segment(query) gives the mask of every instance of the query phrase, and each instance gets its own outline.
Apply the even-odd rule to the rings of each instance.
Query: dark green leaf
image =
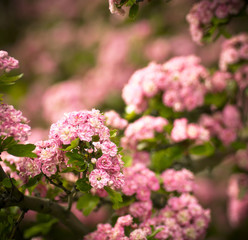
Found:
[[[11,146],[17,144],[17,143],[14,139],[13,137],[8,137],[5,139],[4,140],[2,144],[2,148],[5,149],[6,149]]]
[[[236,150],[242,149],[246,149],[246,145],[247,146],[245,142],[240,141],[236,141],[232,143],[231,146]]]
[[[88,216],[94,209],[98,204],[100,200],[101,199],[97,196],[93,196],[92,194],[88,193],[86,193],[86,194],[80,197],[77,202],[77,208],[80,210],[84,209],[83,210],[83,214],[86,216]]]
[[[48,222],[44,223],[42,223],[38,224],[28,229],[24,232],[24,237],[26,238],[30,238],[39,234],[46,235],[51,229],[52,225],[58,222],[58,220],[57,219],[53,219]]]
[[[129,16],[132,20],[133,19],[137,16],[139,8],[139,5],[137,4],[133,4],[130,9],[129,12]]]
[[[218,107],[222,107],[226,102],[227,100],[227,96],[226,92],[223,92],[219,93],[208,93],[205,97],[205,104],[208,105],[214,105]]]
[[[80,179],[76,181],[76,183],[77,189],[83,192],[87,192],[92,188],[87,179]]]
[[[172,165],[174,161],[179,160],[183,155],[183,147],[179,146],[173,146],[166,149],[158,151],[153,153],[151,157],[152,159],[152,167],[155,171],[160,172],[168,168]]]
[[[211,142],[207,142],[202,145],[193,146],[193,147],[189,149],[189,153],[194,155],[205,156],[209,156],[213,154],[215,150],[215,148]]]
[[[16,145],[11,145],[7,150],[8,153],[14,156],[21,157],[27,157],[34,158],[38,156],[36,154],[32,152],[36,147],[34,144],[14,144]]]
[[[9,188],[13,187],[12,186],[11,180],[8,178],[4,178],[2,182],[1,183],[4,187]]]
[[[98,135],[94,135],[92,138],[93,143],[94,142],[98,142],[100,138]]]
[[[42,174],[38,174],[40,175],[36,175],[35,177],[29,179],[29,181],[25,184],[22,186],[25,188],[29,188],[33,186],[39,182],[42,176]]]

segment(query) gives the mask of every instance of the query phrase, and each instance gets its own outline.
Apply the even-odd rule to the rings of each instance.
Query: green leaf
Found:
[[[128,0],[126,4],[126,6],[131,6],[136,3],[136,0]]]
[[[15,76],[11,76],[7,74],[4,74],[0,76],[0,85],[12,85],[24,75],[22,74],[20,74]]]
[[[117,130],[115,129],[111,130],[110,131],[110,138],[113,138],[117,136]]]
[[[61,171],[63,173],[72,172],[75,171],[79,172],[83,171],[75,167],[67,167]]]
[[[2,183],[4,187],[9,188],[13,187],[12,186],[11,180],[8,178],[4,178],[2,182],[0,183]]]
[[[89,164],[88,167],[88,171],[89,173],[93,171],[94,167],[93,164]]]
[[[133,198],[123,199],[123,201],[122,202],[118,202],[118,203],[115,207],[114,209],[116,210],[121,208],[124,207],[128,206],[134,202],[135,202],[136,198],[135,200],[135,197],[131,197]]]
[[[69,151],[77,147],[78,147],[80,139],[79,141],[79,138],[75,138],[77,139],[72,140],[69,146],[68,146],[64,149],[61,150],[65,151]]]
[[[51,229],[52,225],[58,222],[58,220],[57,219],[53,219],[48,222],[44,223],[42,223],[38,224],[28,229],[24,232],[24,238],[30,238],[39,234],[46,235]]]
[[[153,237],[155,237],[155,235],[163,230],[163,228],[161,228],[154,230],[148,237],[147,235],[147,240],[157,240]]]
[[[226,92],[220,92],[222,93],[218,93],[212,94],[214,93],[208,93],[205,97],[205,104],[208,105],[214,105],[218,107],[221,107],[225,105],[223,104],[225,104],[227,100],[227,96]]]
[[[29,188],[33,186],[39,182],[42,176],[42,174],[37,175],[35,177],[31,178],[30,178],[28,182],[21,187],[25,188]]]
[[[97,135],[93,135],[95,136],[92,136],[92,142],[98,142],[100,139],[101,138]]]
[[[8,153],[14,156],[21,157],[27,157],[34,158],[38,156],[36,154],[32,152],[36,147],[34,144],[14,144],[16,145],[11,145],[7,150]]]
[[[138,4],[133,4],[130,9],[129,12],[129,17],[132,19],[136,18],[137,14],[138,14],[139,6]]]
[[[152,161],[152,167],[155,171],[160,172],[161,172],[172,165],[174,161],[179,160],[183,155],[183,153],[184,151],[182,146],[173,146],[166,149],[161,150],[153,153],[151,157]]]
[[[124,167],[128,167],[132,165],[132,157],[127,155],[123,155],[125,156],[122,156],[122,160],[124,163]]]
[[[111,202],[112,200],[113,205],[113,209],[117,209],[120,208],[119,203],[123,201],[122,197],[120,193],[115,191],[109,187],[106,187],[105,185],[104,189],[106,190],[110,197]]]
[[[207,142],[202,145],[193,146],[193,147],[189,149],[189,153],[195,155],[204,156],[208,156],[212,155],[215,151],[215,148],[211,142]]]
[[[231,144],[231,145],[235,150],[246,149],[246,145],[247,146],[245,142],[240,141],[236,141]]]
[[[8,137],[4,139],[2,143],[2,147],[4,150],[13,145],[17,144],[17,143],[13,137]]]
[[[76,183],[77,189],[83,192],[87,192],[92,188],[87,179],[83,178],[85,179],[80,179],[76,181]]]
[[[94,209],[98,204],[100,200],[101,199],[97,196],[93,196],[92,194],[88,193],[86,193],[86,194],[80,197],[77,202],[77,209],[82,210],[83,208],[83,214],[86,216],[88,216]]]

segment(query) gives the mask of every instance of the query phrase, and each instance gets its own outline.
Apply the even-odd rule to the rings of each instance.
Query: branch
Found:
[[[48,214],[58,219],[67,227],[73,232],[81,238],[88,232],[88,230],[71,211],[69,211],[64,207],[53,201],[49,199],[42,198],[31,196],[27,196],[20,192],[16,187],[17,186],[12,186],[12,193],[10,198],[4,199],[0,198],[0,208],[4,208],[13,206],[17,206],[22,209],[26,209],[35,211],[41,213]],[[0,181],[8,177],[0,165]]]

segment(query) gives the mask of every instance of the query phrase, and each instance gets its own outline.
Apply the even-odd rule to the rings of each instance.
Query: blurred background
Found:
[[[12,104],[24,114],[30,121],[33,131],[30,141],[34,142],[41,139],[45,140],[51,124],[56,121],[66,112],[85,109],[97,108],[102,111],[113,109],[120,113],[124,112],[124,103],[121,97],[121,90],[133,72],[139,68],[145,67],[151,61],[162,63],[174,56],[194,54],[200,57],[205,66],[211,68],[217,67],[222,39],[203,47],[196,46],[191,39],[185,17],[195,1],[191,0],[161,0],[143,1],[136,20],[132,20],[125,16],[112,15],[108,10],[108,0],[0,0],[0,49],[8,51],[9,55],[19,60],[20,64],[20,72],[24,73],[24,77],[13,86],[3,88],[5,102]],[[213,171],[199,174],[199,183],[196,193],[204,207],[210,207],[212,211],[212,223],[207,238],[212,240],[247,239],[247,225],[237,226],[232,224],[229,219],[230,215],[228,203],[228,177],[233,166],[233,160],[228,158],[225,162]],[[239,21],[229,28],[233,32],[238,31]],[[94,226],[94,217],[88,223]]]

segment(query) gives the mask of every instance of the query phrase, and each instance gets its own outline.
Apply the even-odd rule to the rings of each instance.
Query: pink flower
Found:
[[[166,191],[177,191],[182,193],[185,192],[189,192],[193,191],[194,183],[194,177],[193,173],[186,169],[183,169],[179,171],[177,171],[173,169],[170,169],[166,170],[162,173],[161,178],[162,178],[164,187]]]
[[[104,155],[103,155],[97,160],[96,165],[98,169],[100,169],[109,170],[112,165],[112,162],[110,157],[106,154]]]
[[[8,53],[8,52],[1,50],[0,53],[0,69],[1,69],[7,72],[10,72],[11,70],[19,68],[19,61],[14,58],[9,56]]]
[[[8,105],[3,103],[0,103],[0,135],[7,137],[13,136],[16,141],[26,141],[31,133],[31,128],[28,124],[29,121],[23,116],[22,117],[22,112],[15,109],[12,105]]]
[[[179,142],[187,139],[187,119],[185,118],[181,118],[183,119],[177,119],[174,121],[173,128],[171,133],[171,137],[174,142]]]
[[[104,141],[101,146],[101,151],[102,149],[103,154],[107,154],[111,156],[112,157],[116,156],[117,154],[117,147],[113,142],[109,141]]]
[[[113,127],[111,128],[124,129],[126,127],[128,123],[127,120],[124,119],[120,117],[120,115],[116,112],[112,110],[112,111],[105,112],[104,117],[105,115],[106,121],[106,125]]]
[[[89,179],[91,186],[97,189],[101,189],[105,186],[107,186],[110,179],[110,178],[109,174],[105,171],[101,169],[95,169],[90,173],[89,178]]]

